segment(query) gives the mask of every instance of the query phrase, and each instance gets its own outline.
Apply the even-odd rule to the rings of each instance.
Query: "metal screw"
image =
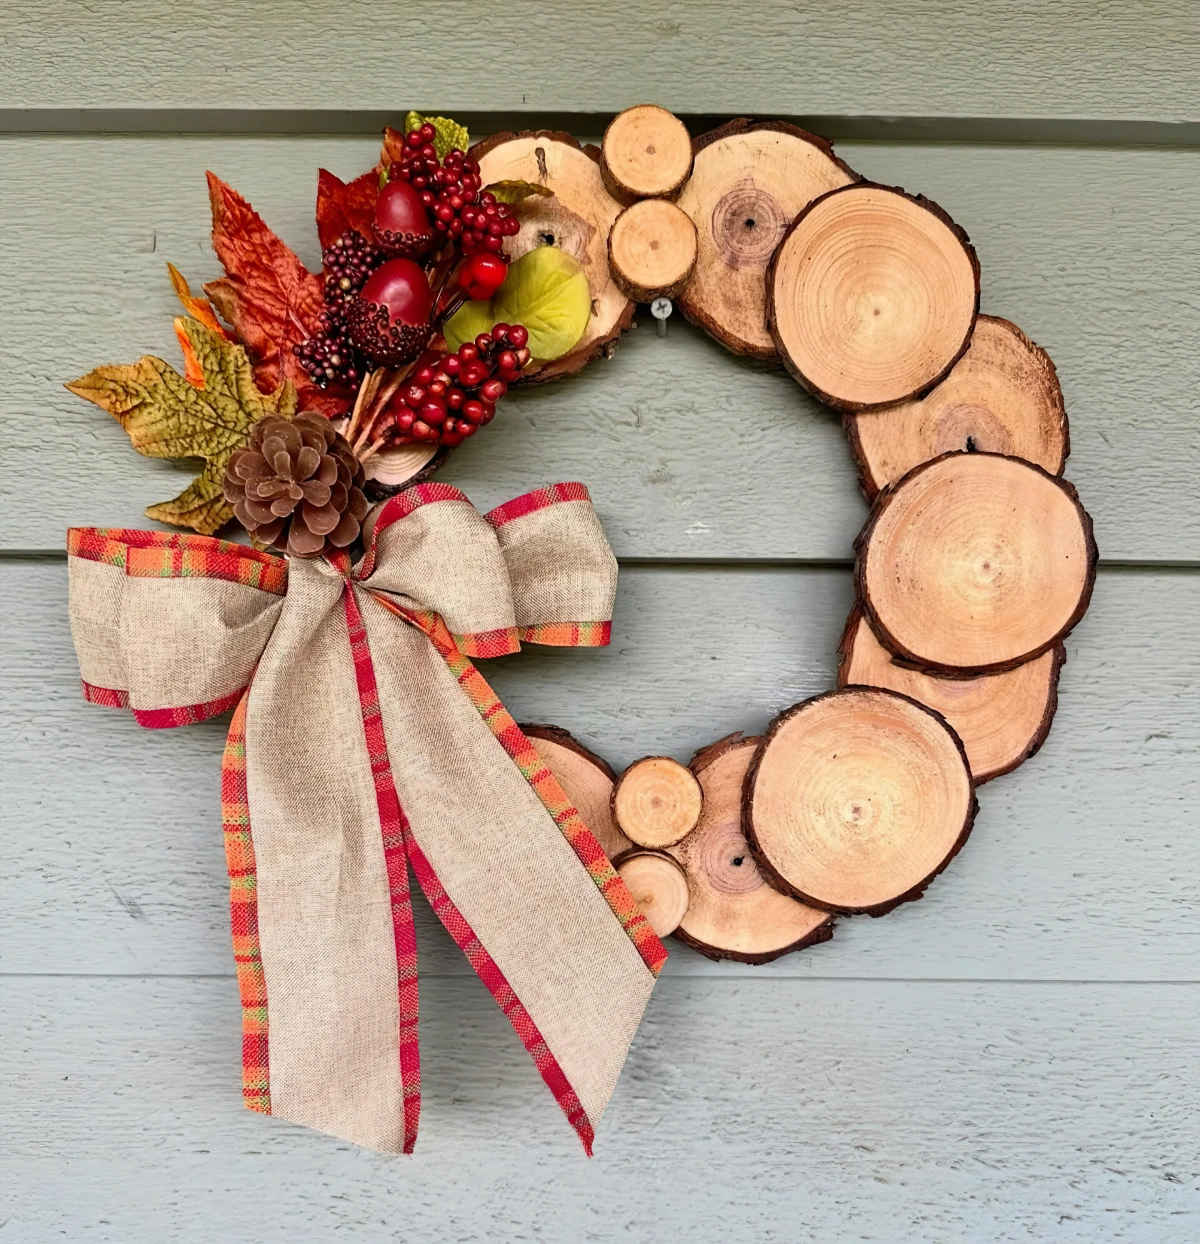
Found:
[[[656,330],[659,337],[665,338],[667,334],[666,322],[674,309],[670,299],[659,297],[652,302],[650,308],[652,316],[656,319]]]

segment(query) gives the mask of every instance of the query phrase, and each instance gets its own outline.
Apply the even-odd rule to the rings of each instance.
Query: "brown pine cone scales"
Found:
[[[369,506],[362,489],[364,478],[362,467],[347,441],[335,431],[327,418],[314,412],[304,412],[292,420],[268,415],[254,426],[247,446],[233,453],[226,470],[223,493],[256,544],[300,557],[316,557],[330,548],[344,548],[356,541]]]

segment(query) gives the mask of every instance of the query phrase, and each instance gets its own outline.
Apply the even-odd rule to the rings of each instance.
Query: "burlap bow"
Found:
[[[202,536],[78,528],[69,533],[71,621],[87,699],[131,710],[143,726],[173,726],[199,721],[236,706],[224,755],[222,792],[235,954],[242,1005],[245,1104],[383,1151],[412,1151],[420,1106],[416,953],[407,868],[410,864],[431,904],[509,1019],[588,1150],[666,953],[575,808],[469,659],[516,652],[521,643],[607,644],[617,567],[583,485],[562,484],[518,498],[483,517],[452,487],[426,483],[390,499],[374,512],[370,548],[356,566],[343,553],[316,561],[286,560]]]

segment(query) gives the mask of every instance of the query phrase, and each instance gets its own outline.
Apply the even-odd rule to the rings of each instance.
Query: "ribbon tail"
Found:
[[[347,582],[342,596],[352,652],[363,724],[382,832],[383,853],[388,881],[397,969],[399,1024],[399,1054],[404,1126],[403,1153],[412,1154],[416,1140],[421,1102],[418,1027],[418,984],[416,943],[405,844],[411,833],[399,803],[389,761],[378,690],[365,627],[351,584]]]

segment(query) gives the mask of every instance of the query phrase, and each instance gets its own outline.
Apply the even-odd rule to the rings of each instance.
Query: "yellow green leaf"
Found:
[[[469,134],[467,128],[451,119],[438,116],[425,116],[415,111],[410,111],[406,116],[405,131],[409,132],[427,123],[433,126],[435,133],[433,144],[438,159],[442,161],[450,150],[456,148],[465,152],[469,144]]]
[[[531,196],[544,197],[553,197],[554,192],[547,186],[520,180],[503,180],[491,184],[484,188],[484,192],[493,194],[498,203],[513,204]]]
[[[269,395],[261,393],[255,384],[252,367],[244,348],[222,338],[197,320],[180,318],[176,329],[188,346],[189,367],[198,367],[204,387],[191,383],[161,359],[146,355],[133,364],[103,366],[64,386],[114,416],[123,427],[136,451],[150,457],[205,459],[206,467],[197,479],[175,499],[146,509],[147,516],[212,534],[232,517],[232,509],[220,494],[220,484],[228,458],[247,441],[252,425],[268,413],[289,417],[296,413],[297,395],[289,380]]]
[[[529,333],[528,346],[534,361],[547,362],[566,355],[583,336],[591,315],[591,297],[584,269],[573,257],[553,246],[542,246],[528,252],[510,265],[506,279],[492,299],[466,303],[444,326],[443,333],[452,349],[501,322],[524,325]]]

